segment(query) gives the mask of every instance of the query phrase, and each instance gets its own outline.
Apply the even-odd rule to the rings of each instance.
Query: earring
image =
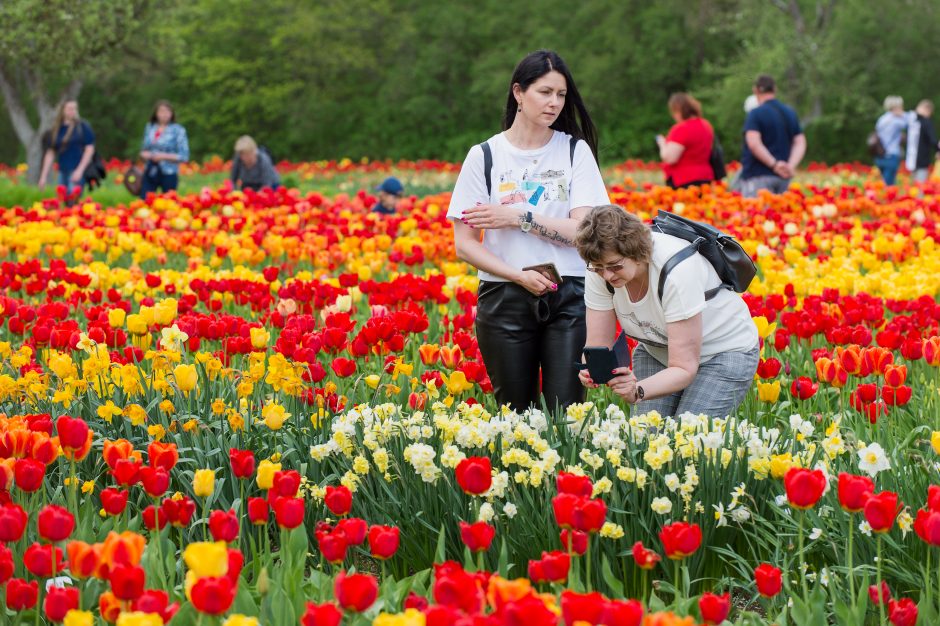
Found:
[[[522,111],[521,102],[517,102],[518,108],[517,107],[517,112],[521,112]]]

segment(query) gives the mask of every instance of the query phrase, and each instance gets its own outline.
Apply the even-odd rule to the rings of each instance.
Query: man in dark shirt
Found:
[[[761,75],[756,79],[753,89],[759,105],[748,114],[744,126],[745,137],[742,152],[742,167],[740,181],[742,196],[755,197],[762,188],[776,194],[785,192],[806,151],[806,140],[797,115],[794,110],[776,99],[774,79],[767,75]]]
[[[395,177],[388,177],[376,188],[378,199],[376,205],[372,208],[372,212],[389,215],[395,214],[398,201],[400,200],[404,190],[403,185],[400,180]]]

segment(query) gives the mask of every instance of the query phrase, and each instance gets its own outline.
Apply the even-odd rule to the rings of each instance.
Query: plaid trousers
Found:
[[[746,352],[735,351],[719,354],[699,366],[697,374],[692,383],[683,390],[664,397],[641,401],[635,405],[634,414],[641,415],[655,410],[664,417],[681,415],[687,412],[721,418],[732,414],[745,397],[753,382],[759,360],[759,347]],[[657,360],[640,344],[633,350],[634,375],[641,381],[667,368]]]

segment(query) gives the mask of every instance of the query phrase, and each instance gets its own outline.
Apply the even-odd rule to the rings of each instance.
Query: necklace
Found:
[[[641,300],[645,294],[647,289],[649,277],[648,270],[648,266],[644,271],[639,289],[633,290],[628,282],[627,287],[628,293],[630,300],[635,302]]]

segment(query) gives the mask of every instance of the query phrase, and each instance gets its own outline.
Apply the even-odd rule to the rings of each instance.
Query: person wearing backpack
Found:
[[[140,157],[146,162],[140,194],[141,199],[145,199],[148,193],[160,190],[165,192],[177,189],[179,181],[179,164],[189,161],[190,153],[186,129],[176,121],[174,108],[167,100],[159,100],[155,105],[149,122],[145,128]]]
[[[259,147],[252,137],[246,135],[238,138],[235,145],[235,154],[232,160],[230,179],[235,187],[242,190],[251,189],[257,191],[263,188],[277,189],[280,185],[280,178],[274,166],[269,152],[264,147]]]
[[[38,183],[39,189],[44,189],[53,163],[57,163],[59,171],[58,184],[65,186],[69,195],[81,190],[85,183],[85,173],[95,154],[95,135],[90,125],[79,117],[78,103],[74,100],[66,100],[60,106],[52,129],[48,138],[49,142],[45,147],[43,161]]]
[[[476,327],[479,348],[498,403],[519,411],[540,406],[543,394],[546,408],[553,411],[583,400],[584,390],[578,381],[577,366],[585,336],[584,280],[585,265],[573,247],[577,225],[593,205],[610,202],[597,162],[597,132],[566,63],[554,51],[540,50],[523,57],[511,77],[501,133],[470,149],[460,171],[446,216],[454,223],[454,239],[457,256],[478,269],[479,281]]]
[[[777,100],[774,79],[767,75],[759,75],[755,81],[753,89],[759,105],[748,113],[744,125],[744,141],[742,149],[742,166],[739,183],[743,197],[757,197],[759,191],[765,189],[775,194],[785,193],[806,151],[806,140],[797,115],[793,109]]]
[[[750,390],[760,357],[758,333],[743,299],[724,285],[714,265],[700,253],[678,256],[690,246],[688,240],[652,230],[638,218],[613,204],[593,208],[580,225],[576,237],[577,251],[589,263],[585,289],[587,331],[586,346],[612,346],[618,322],[626,335],[639,342],[632,355],[632,368],[617,368],[607,385],[628,404],[636,405],[636,415],[656,410],[662,416],[677,416],[687,412],[723,418],[734,412]],[[597,387],[585,368],[579,378],[585,387]]]
[[[910,121],[910,116],[905,112],[903,98],[895,95],[890,95],[884,99],[884,112],[878,119],[875,126],[875,130],[883,151],[874,161],[881,173],[885,185],[894,185],[901,162],[902,154],[902,135],[907,131]]]
[[[666,178],[666,184],[674,189],[706,184],[716,181],[716,175],[711,162],[715,143],[715,133],[710,123],[703,118],[700,103],[689,94],[680,92],[671,95],[668,102],[669,111],[675,122],[666,137],[657,134],[656,139]]]

